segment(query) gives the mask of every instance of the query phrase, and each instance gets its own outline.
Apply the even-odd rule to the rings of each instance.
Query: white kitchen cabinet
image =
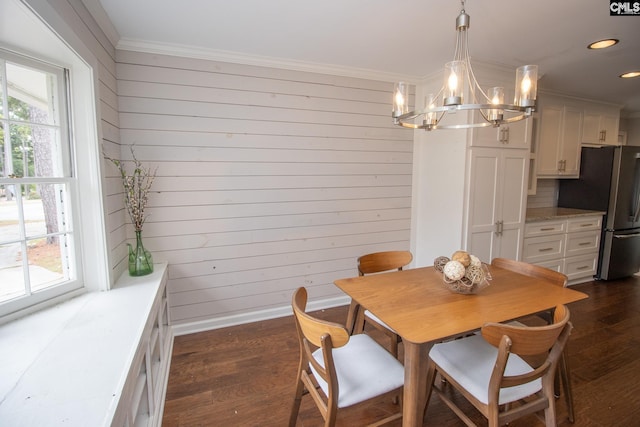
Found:
[[[538,101],[539,109],[537,128],[536,154],[537,178],[575,178],[579,177],[581,143],[583,123],[583,107],[563,98],[552,96],[543,96]]]
[[[592,280],[597,269],[602,222],[602,215],[598,214],[561,219],[557,219],[527,223],[525,227],[523,254],[523,261],[530,263],[543,266],[566,274],[571,284]]]
[[[529,154],[528,150],[515,150],[483,148],[471,148],[469,154],[470,158],[467,250],[486,262],[490,262],[494,257],[520,258],[524,228],[525,211],[528,180]]]
[[[528,119],[517,122],[503,125],[497,127],[484,127],[474,128],[471,143],[471,147],[517,148],[529,149],[530,139],[528,136],[531,132],[530,127],[532,124],[532,119]],[[479,112],[475,114],[479,117]]]
[[[582,135],[582,142],[586,144],[607,145],[618,145],[618,137],[620,110],[614,107],[609,107],[587,104],[584,111],[584,117]]]
[[[537,155],[538,147],[537,149],[538,141],[537,134],[538,128],[537,124],[539,120],[539,115],[536,111],[533,115],[531,119],[529,119],[531,128],[530,147],[529,173],[528,182],[528,189],[527,193],[529,196],[537,194]]]

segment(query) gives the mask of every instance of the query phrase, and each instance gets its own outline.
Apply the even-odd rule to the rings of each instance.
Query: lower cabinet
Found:
[[[527,223],[525,227],[523,258],[525,262],[543,266],[566,274],[570,284],[578,283],[591,280],[596,273],[598,260],[602,222],[602,215],[591,215],[561,219],[557,219]]]
[[[168,277],[165,270],[159,291],[153,302],[136,351],[126,379],[114,418],[111,423],[112,427],[142,427],[161,426],[165,394],[173,342],[173,337],[170,330],[166,284]]]

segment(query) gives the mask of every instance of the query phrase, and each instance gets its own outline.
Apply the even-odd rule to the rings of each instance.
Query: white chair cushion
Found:
[[[402,364],[369,336],[365,334],[357,334],[350,337],[349,342],[344,346],[333,350],[333,356],[337,374],[339,389],[338,408],[347,407],[401,387],[404,382],[404,368]],[[328,396],[328,384],[321,379],[313,368],[311,368],[322,390]],[[312,356],[324,367],[322,349],[317,349]]]
[[[380,324],[391,331],[397,334],[393,329],[380,319],[368,310],[365,310],[364,316]]]
[[[498,355],[498,349],[485,341],[481,335],[474,335],[464,338],[434,345],[429,354],[430,358],[453,378],[463,387],[484,404],[488,404],[488,390],[490,378]],[[514,387],[500,389],[499,404],[512,402],[535,393],[542,388],[542,380],[538,379],[529,383]],[[523,374],[534,370],[525,361],[515,354],[510,354],[505,371],[506,376]]]

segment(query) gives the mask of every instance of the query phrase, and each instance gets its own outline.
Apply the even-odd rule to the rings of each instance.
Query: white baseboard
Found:
[[[172,332],[174,336],[177,336],[217,329],[232,326],[293,315],[290,304],[286,306],[227,316],[200,321],[181,324],[176,325],[172,325]],[[351,299],[347,296],[333,298],[315,301],[310,301],[307,307],[307,311],[312,311],[335,307],[349,304]]]

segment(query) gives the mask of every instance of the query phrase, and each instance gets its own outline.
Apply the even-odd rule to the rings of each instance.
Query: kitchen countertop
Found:
[[[587,210],[570,208],[554,207],[545,207],[543,208],[529,208],[526,212],[526,223],[558,219],[562,219],[599,214],[604,216],[605,212],[601,211]]]

